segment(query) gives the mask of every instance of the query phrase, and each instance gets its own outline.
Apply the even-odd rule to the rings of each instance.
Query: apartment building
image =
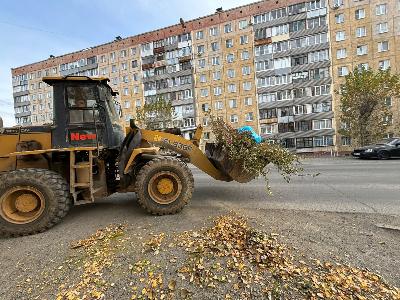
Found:
[[[195,89],[197,113],[197,123],[204,127],[204,140],[212,139],[209,123],[210,116],[221,117],[235,128],[247,125],[258,131],[257,104],[255,97],[255,83],[253,42],[253,31],[250,25],[251,17],[247,17],[240,19],[232,20],[195,31],[193,45],[194,51]]]
[[[322,148],[329,151],[334,145],[334,114],[332,108],[330,61],[329,51],[328,12],[326,0],[318,0],[298,3],[267,12],[254,16],[257,93],[260,115],[261,134],[268,138],[281,140],[286,147],[296,149],[300,151],[317,151]]]
[[[395,69],[400,57],[396,48],[399,44],[399,2],[394,0],[332,0],[315,0],[311,1],[293,0],[282,2],[265,0],[228,10],[217,9],[214,14],[189,21],[180,20],[179,24],[126,38],[118,37],[112,42],[56,57],[52,56],[47,60],[12,69],[15,112],[16,122],[20,125],[37,125],[52,122],[52,89],[40,80],[44,76],[79,75],[109,77],[112,88],[120,93],[117,99],[121,104],[123,112],[123,122],[127,125],[136,112],[145,103],[161,97],[171,102],[175,111],[174,125],[180,127],[185,137],[190,138],[198,124],[204,127],[204,142],[212,138],[208,115],[220,117],[236,128],[246,125],[251,126],[265,138],[282,142],[286,147],[302,152],[339,149],[350,142],[336,134],[340,125],[337,116],[338,100],[334,93],[346,72],[362,64],[376,67]],[[393,116],[388,116],[388,120],[398,118],[398,105],[394,98],[387,102],[393,107]]]
[[[364,0],[360,1],[348,0],[336,0],[331,3],[330,24],[330,34],[332,53],[331,57],[332,63],[332,70],[334,90],[340,90],[340,86],[344,81],[344,77],[351,71],[356,68],[388,69],[390,67],[393,72],[400,73],[400,2],[393,0]],[[387,122],[390,127],[389,132],[389,136],[393,136],[395,129],[393,127],[400,119],[400,107],[398,99],[384,99],[391,110],[391,114],[387,116]],[[345,150],[349,149],[350,141],[348,137],[342,137],[337,133],[336,142],[338,150]],[[333,94],[333,107],[336,113],[336,129],[344,125],[339,123],[339,97]]]

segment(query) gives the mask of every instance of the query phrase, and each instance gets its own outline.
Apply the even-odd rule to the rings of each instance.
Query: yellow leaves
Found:
[[[174,291],[176,287],[176,281],[174,280],[170,280],[168,284],[168,287],[170,291]]]
[[[71,249],[83,248],[86,253],[86,258],[83,264],[83,273],[80,277],[80,281],[69,288],[65,290],[65,286],[60,286],[60,291],[56,297],[58,300],[69,299],[67,300],[88,299],[100,299],[104,297],[104,291],[107,286],[102,278],[104,269],[111,266],[114,259],[112,255],[115,250],[116,250],[123,241],[117,239],[124,234],[124,228],[121,224],[114,226],[109,226],[103,229],[99,229],[95,234],[86,239],[80,240],[71,245]],[[63,265],[56,268],[59,270],[63,269]]]

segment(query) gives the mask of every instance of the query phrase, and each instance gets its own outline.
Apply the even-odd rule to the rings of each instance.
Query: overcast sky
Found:
[[[226,9],[254,2],[250,0],[163,0],[127,0],[115,1],[98,0],[94,1],[68,0],[57,1],[51,0],[38,0],[34,1],[22,0],[20,1],[3,1],[0,13],[0,29],[2,41],[0,48],[0,115],[4,120],[7,126],[14,125],[14,116],[11,77],[11,68],[20,66],[48,58],[50,54],[58,56],[67,53],[111,41],[117,36],[127,37],[177,23],[180,17],[186,20],[213,13],[218,6]]]

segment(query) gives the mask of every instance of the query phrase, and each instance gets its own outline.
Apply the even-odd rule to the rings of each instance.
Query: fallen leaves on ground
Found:
[[[107,282],[102,276],[105,268],[110,268],[114,260],[114,254],[121,240],[119,237],[123,236],[124,232],[124,227],[120,225],[110,226],[99,230],[96,233],[86,239],[75,242],[71,245],[72,250],[83,247],[86,255],[83,265],[83,274],[79,277],[80,281],[70,285],[67,283],[61,285],[60,290],[56,298],[57,300],[100,299],[104,298],[104,292],[107,287]]]
[[[212,226],[176,234],[150,233],[145,236],[137,235],[137,229],[131,229],[120,226],[110,226],[100,230],[86,239],[75,242],[71,246],[74,251],[81,251],[84,255],[82,272],[76,284],[74,278],[67,277],[70,281],[62,285],[57,296],[58,300],[71,299],[114,299],[115,293],[119,294],[118,299],[149,299],[153,300],[178,299],[305,299],[400,300],[400,290],[386,283],[381,276],[368,271],[337,263],[308,259],[293,255],[293,251],[279,241],[279,235],[258,230],[249,224],[246,218],[233,213],[214,218]],[[137,240],[125,241],[136,236]],[[67,268],[63,267],[60,272]]]

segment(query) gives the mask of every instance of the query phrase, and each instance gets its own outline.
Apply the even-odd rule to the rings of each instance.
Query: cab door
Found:
[[[53,132],[53,145],[59,148],[80,147],[93,147],[102,146],[106,147],[108,143],[107,139],[106,118],[103,106],[100,103],[98,85],[87,81],[85,82],[65,82],[62,89],[55,89],[54,92],[62,93],[58,99],[64,99],[63,103],[55,103],[56,113],[55,118],[57,121],[57,127]],[[64,123],[66,126],[59,126]]]

